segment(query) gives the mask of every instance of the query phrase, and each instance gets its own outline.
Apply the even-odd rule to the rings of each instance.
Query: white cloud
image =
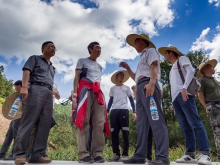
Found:
[[[220,6],[220,0],[208,0],[208,1],[210,4],[215,3],[215,6],[218,7]]]
[[[207,29],[203,30],[199,38],[198,37],[194,43],[193,41],[193,46],[192,44],[191,49],[192,51],[201,50],[202,50],[209,54],[210,55],[210,59],[215,59],[219,61],[220,43],[220,34],[218,30],[219,26],[218,24],[216,27],[217,32],[218,33],[213,36],[212,40],[210,40],[208,39],[208,35],[210,31],[210,28],[205,28]],[[220,65],[217,65],[216,69],[219,73],[220,71]]]
[[[52,60],[57,69],[57,73],[64,73],[63,82],[72,81],[74,74],[74,70],[77,60],[81,57],[88,57],[87,45],[91,42],[96,40],[102,45],[102,54],[99,61],[104,68],[107,62],[111,64],[123,59],[133,59],[138,55],[132,47],[124,46],[126,36],[131,33],[146,33],[152,36],[158,35],[158,29],[168,26],[172,26],[172,22],[174,18],[174,12],[170,9],[170,5],[173,0],[165,0],[161,1],[149,0],[140,0],[136,1],[128,0],[110,0],[112,2],[100,0],[90,0],[97,4],[98,8],[91,8],[85,9],[80,3],[74,3],[69,0],[59,1],[61,0],[52,0],[50,5],[44,2],[37,0],[25,0],[21,1],[17,0],[12,1],[4,0],[0,0],[0,36],[0,54],[9,59],[13,57],[18,57],[18,63],[27,59],[30,55],[37,54],[41,54],[40,48],[42,43],[48,40],[52,40],[55,44],[58,50],[55,57]],[[133,21],[138,21],[139,25],[133,26],[132,24]]]

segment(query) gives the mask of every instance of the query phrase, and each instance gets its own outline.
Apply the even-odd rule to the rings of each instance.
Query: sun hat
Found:
[[[139,34],[141,35],[135,34],[129,34],[126,38],[126,40],[129,45],[133,47],[135,47],[135,40],[139,38],[143,39],[149,42],[149,48],[156,48],[156,47],[150,40],[148,35],[144,34]]]
[[[116,76],[118,73],[122,72],[124,74],[124,78],[122,83],[126,82],[129,78],[130,77],[127,71],[125,70],[118,70],[120,71],[116,71],[111,77],[111,79],[112,83],[116,84],[117,81]]]
[[[174,52],[178,54],[178,56],[184,56],[177,48],[173,46],[168,46],[170,47],[160,47],[158,50],[160,54],[164,56],[166,51],[169,50]]]
[[[4,103],[3,104],[2,109],[2,113],[5,118],[10,120],[14,120],[20,118],[22,114],[23,109],[22,107],[22,103],[20,102],[19,108],[15,116],[14,117],[8,116],[8,114],[14,102],[17,98],[19,96],[19,92],[14,92],[14,93],[7,97]]]
[[[214,68],[215,68],[217,64],[217,60],[215,59],[211,59],[213,60],[210,60],[206,62],[204,62],[199,65],[199,69],[196,76],[198,77],[196,78],[202,78],[203,77],[203,73],[202,75],[201,71],[205,66],[209,64]]]

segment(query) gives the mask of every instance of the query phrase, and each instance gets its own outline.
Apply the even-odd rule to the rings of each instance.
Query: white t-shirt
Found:
[[[157,80],[160,80],[160,56],[158,52],[157,52],[155,48],[145,48],[142,52],[141,56],[140,54],[140,58],[135,74],[135,82],[137,83],[140,78],[145,77],[150,77],[150,67],[152,63],[152,62],[157,61],[158,61],[158,66],[159,70],[158,68]]]
[[[116,86],[111,87],[109,95],[111,97],[113,97],[113,103],[111,109],[128,109],[128,105],[127,98],[128,97],[132,95],[131,91],[129,87],[123,84],[122,86],[118,86],[114,85]]]
[[[172,101],[173,102],[182,89],[185,88],[187,89],[188,86],[192,80],[192,79],[194,76],[194,70],[189,59],[187,57],[183,56],[182,55],[179,59],[180,66],[185,80],[185,83],[183,84],[178,70],[177,61],[173,64],[169,75],[171,87]]]
[[[77,63],[76,68],[77,69],[87,68],[88,69],[86,74],[86,78],[87,78],[93,82],[100,82],[101,80],[102,67],[101,66],[98,62],[90,60],[89,58],[80,58]]]

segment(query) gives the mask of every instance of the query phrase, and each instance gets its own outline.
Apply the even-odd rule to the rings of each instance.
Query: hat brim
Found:
[[[173,51],[174,52],[178,54],[178,56],[184,56],[181,52],[177,50],[172,48],[173,47],[160,47],[158,50],[159,53],[164,56],[167,50]]]
[[[111,76],[111,79],[112,83],[116,84],[117,82],[116,75],[121,72],[124,74],[124,78],[122,82],[123,83],[125,83],[129,78],[130,77],[127,71],[125,70],[121,70],[116,72]]]
[[[7,97],[4,103],[3,104],[2,109],[2,113],[5,118],[10,120],[14,120],[20,118],[22,114],[23,108],[22,109],[22,104],[19,105],[19,108],[15,116],[13,117],[8,116],[8,114],[14,102],[17,98],[19,94],[19,92],[14,92],[14,93]]]
[[[139,38],[143,39],[149,42],[149,48],[156,48],[156,46],[148,39],[140,35],[136,34],[131,34],[127,36],[126,39],[127,43],[131,46],[135,48],[135,41],[138,37]]]
[[[210,64],[213,68],[214,69],[215,68],[217,64],[217,60],[215,59],[211,59],[213,60],[210,60],[203,64],[203,65],[198,71],[196,77],[198,78],[202,78],[203,77],[203,73],[202,75],[201,71],[206,65]]]

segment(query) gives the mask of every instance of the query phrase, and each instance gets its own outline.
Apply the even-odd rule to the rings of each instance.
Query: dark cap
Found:
[[[14,84],[14,85],[18,85],[22,86],[22,81],[21,80],[17,80]]]

